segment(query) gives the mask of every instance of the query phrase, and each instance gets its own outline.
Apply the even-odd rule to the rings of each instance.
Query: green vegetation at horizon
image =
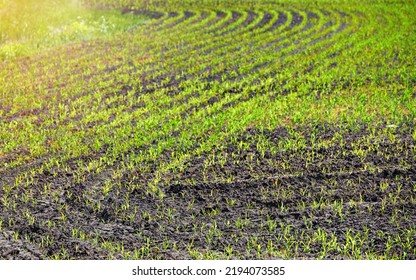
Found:
[[[149,21],[146,17],[140,17],[130,14],[122,15],[120,10],[110,10],[88,9],[78,0],[67,1],[63,0],[1,0],[0,5],[0,59],[11,59],[18,57],[32,55],[38,52],[49,48],[58,47],[64,44],[90,40],[99,38],[108,37],[116,33],[125,31]]]

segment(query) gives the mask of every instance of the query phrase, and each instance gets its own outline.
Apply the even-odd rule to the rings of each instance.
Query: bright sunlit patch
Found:
[[[129,14],[122,15],[120,11],[113,11],[91,10],[84,7],[79,0],[73,0],[69,1],[61,0],[0,0],[0,59],[8,59],[35,53],[40,50],[61,45],[66,43],[84,41],[106,36],[122,31],[124,31],[134,26],[145,23],[147,19]]]

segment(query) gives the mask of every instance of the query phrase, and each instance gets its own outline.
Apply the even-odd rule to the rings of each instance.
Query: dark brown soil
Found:
[[[151,169],[148,173],[126,172],[105,198],[97,189],[108,176],[109,170],[89,175],[83,183],[75,183],[73,174],[58,170],[45,171],[37,176],[31,194],[35,199],[18,208],[1,208],[0,217],[3,222],[0,238],[0,259],[43,259],[57,257],[82,259],[135,258],[186,259],[197,257],[239,258],[244,259],[267,258],[365,258],[371,255],[415,259],[414,244],[415,236],[408,236],[416,221],[415,197],[416,176],[414,147],[415,143],[408,127],[398,127],[393,133],[396,137],[394,142],[364,126],[354,131],[327,126],[302,127],[292,132],[282,127],[272,131],[248,130],[234,142],[251,143],[243,150],[236,144],[229,144],[186,162],[182,170],[166,172],[159,186],[165,196],[161,199],[149,192],[146,186],[156,175]],[[295,137],[305,138],[306,147],[293,150],[282,150],[272,153],[267,149],[264,154],[257,147],[260,137],[275,145]],[[310,240],[319,232],[324,232],[328,239],[335,238],[340,250],[324,251],[324,243]],[[350,248],[343,249],[351,236],[361,237],[360,254]],[[41,189],[47,184],[51,186],[51,197],[45,197]],[[358,147],[369,152],[363,157],[356,156],[353,151]],[[36,218],[31,226],[25,217],[27,211]],[[326,148],[318,144],[330,139],[334,142]],[[340,213],[333,206],[338,202],[344,203]],[[407,247],[397,241],[411,238]],[[169,152],[159,160],[169,161]],[[22,190],[15,190],[14,195],[23,196]],[[121,246],[128,255],[114,248]],[[385,184],[387,189],[380,189],[380,184]],[[379,130],[389,130],[383,125]],[[67,216],[62,222],[62,212]],[[123,208],[127,200],[129,208]],[[100,208],[93,207],[99,201]],[[45,236],[53,240],[49,244]],[[48,220],[55,224],[48,226]],[[76,232],[83,232],[83,238]]]

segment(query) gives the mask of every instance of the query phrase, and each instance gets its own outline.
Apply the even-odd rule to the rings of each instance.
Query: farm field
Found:
[[[30,1],[43,4],[13,15],[9,0],[0,1],[0,259],[416,259],[416,2],[412,0],[285,0],[169,0],[163,1],[111,0],[55,1]],[[21,15],[22,21],[12,21]]]

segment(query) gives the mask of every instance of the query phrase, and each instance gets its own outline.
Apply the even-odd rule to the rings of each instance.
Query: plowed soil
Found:
[[[93,192],[104,173],[90,176],[84,183],[78,184],[72,180],[72,174],[57,170],[47,171],[37,177],[32,195],[40,202],[26,205],[35,218],[34,224],[29,225],[18,207],[13,211],[1,209],[0,216],[4,222],[12,218],[13,224],[3,224],[3,231],[0,237],[0,259],[42,259],[66,252],[66,258],[87,259],[126,258],[121,252],[131,252],[130,257],[170,259],[186,259],[198,257],[208,257],[251,259],[260,258],[364,258],[386,253],[386,257],[404,257],[414,259],[414,236],[408,236],[407,230],[413,229],[416,223],[416,210],[414,201],[416,180],[414,141],[407,126],[391,128],[380,126],[379,131],[393,129],[394,140],[372,134],[365,126],[352,131],[326,126],[322,127],[305,127],[290,131],[282,127],[272,131],[248,130],[237,139],[252,144],[244,150],[230,143],[207,154],[201,155],[185,163],[182,171],[166,173],[160,187],[164,193],[164,198],[155,197],[143,188],[128,189],[125,185],[145,185],[155,175],[150,172],[146,174],[124,173],[117,186],[104,198]],[[261,153],[256,147],[256,139],[263,137],[276,146],[296,135],[301,136],[307,145],[301,149]],[[338,249],[325,250],[325,243],[314,238],[320,234],[338,244]],[[47,183],[57,194],[53,197],[38,197],[39,190]],[[65,227],[50,226],[37,222],[48,220],[60,222],[62,212],[66,214]],[[352,246],[351,235],[361,241],[358,253]],[[87,206],[86,200],[100,202],[100,210]],[[368,152],[361,158],[353,153],[358,146]],[[326,139],[333,142],[326,147],[313,143],[325,143]],[[28,239],[14,240],[15,233]],[[408,247],[403,246],[397,240],[407,240]],[[42,238],[47,235],[54,240],[50,243]],[[129,204],[128,211],[122,207],[127,200]],[[342,209],[338,211],[335,205],[342,202]],[[120,220],[120,211],[127,214]],[[369,143],[377,147],[371,151]]]

